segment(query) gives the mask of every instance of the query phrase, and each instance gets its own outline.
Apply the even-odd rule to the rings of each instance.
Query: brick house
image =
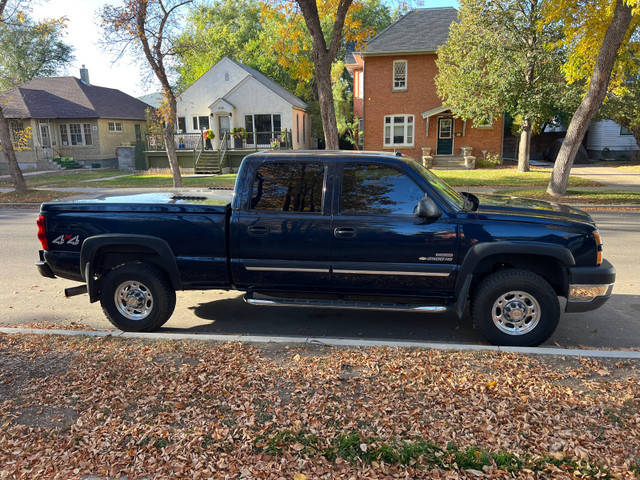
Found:
[[[503,138],[503,117],[495,119],[492,124],[477,125],[472,120],[466,121],[456,118],[450,110],[437,95],[434,78],[438,70],[435,63],[437,48],[447,41],[450,24],[457,20],[457,9],[448,7],[419,9],[409,12],[369,41],[362,52],[348,51],[346,59],[347,67],[354,77],[354,115],[361,120],[361,130],[364,134],[364,150],[389,150],[402,152],[420,162],[424,154],[439,158],[462,157],[462,147],[470,148],[472,155],[482,158],[485,153],[501,155]]]

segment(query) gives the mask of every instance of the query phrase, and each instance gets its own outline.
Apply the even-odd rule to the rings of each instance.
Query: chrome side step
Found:
[[[369,310],[403,311],[418,312],[443,313],[451,310],[450,306],[442,305],[424,305],[416,304],[396,303],[344,300],[320,299],[286,298],[262,296],[256,299],[253,293],[249,292],[244,295],[244,301],[250,305],[269,306],[313,307],[318,308],[362,309]]]

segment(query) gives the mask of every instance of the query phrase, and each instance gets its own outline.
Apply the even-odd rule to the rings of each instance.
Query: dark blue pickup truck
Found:
[[[113,196],[87,201],[43,203],[38,236],[43,245],[37,265],[42,276],[80,281],[83,285],[68,289],[68,295],[88,292],[91,303],[99,300],[110,322],[124,331],[152,331],[162,326],[174,311],[177,289],[236,289],[246,292],[246,302],[256,304],[399,310],[421,312],[456,311],[461,317],[468,303],[476,329],[492,344],[535,346],[550,338],[562,314],[558,297],[566,298],[566,312],[582,312],[598,308],[610,297],[616,270],[603,258],[601,237],[591,217],[581,210],[557,204],[507,197],[459,194],[430,171],[410,159],[386,154],[335,152],[271,153],[247,155],[240,169],[231,203],[213,192],[187,197],[170,193]]]

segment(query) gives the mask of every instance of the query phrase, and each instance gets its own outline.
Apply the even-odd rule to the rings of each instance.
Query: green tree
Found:
[[[571,168],[582,141],[591,122],[604,100],[610,85],[615,87],[622,82],[626,74],[636,74],[632,69],[632,61],[638,48],[638,42],[629,42],[640,20],[637,0],[603,0],[576,3],[569,0],[558,0],[548,14],[550,21],[561,20],[564,27],[564,42],[572,47],[564,70],[568,80],[583,79],[589,75],[588,88],[568,127],[563,143],[557,157],[547,190],[548,195],[563,196],[566,192]]]
[[[435,80],[439,95],[456,116],[478,122],[490,122],[504,113],[508,113],[518,123],[520,134],[518,161],[518,171],[523,172],[529,171],[530,138],[533,130],[540,127],[552,118],[555,105],[561,98],[564,88],[564,79],[559,73],[562,62],[562,50],[550,48],[560,37],[560,32],[556,24],[543,24],[543,11],[545,3],[552,0],[462,0],[460,4],[459,22],[452,24],[448,42],[438,50],[437,64],[439,71]]]
[[[0,24],[0,50],[3,54],[0,58],[0,90],[3,91],[37,77],[55,76],[74,59],[72,47],[62,41],[64,23],[59,20],[54,21],[50,20],[35,22],[25,14],[17,24]]]
[[[183,48],[178,40],[179,14],[181,8],[192,3],[192,0],[129,0],[121,6],[106,5],[101,12],[102,27],[108,42],[113,48],[122,50],[131,46],[137,49],[147,61],[148,66],[160,83],[163,95],[163,103],[159,109],[165,124],[163,134],[174,187],[182,187],[182,180],[178,162],[174,137],[176,126],[177,103],[175,93],[175,87],[169,77],[172,62]]]
[[[28,16],[28,11],[31,5],[28,0],[0,0],[0,50],[2,54],[0,61],[0,90],[4,90],[37,77],[54,74],[68,62],[72,60],[70,47],[63,43],[61,39],[64,22],[60,19],[52,19],[34,23]],[[14,151],[24,149],[24,140],[30,138],[31,131],[18,132],[15,146],[11,137],[9,125],[3,111],[4,107],[0,102],[0,143],[14,187],[17,192],[25,192],[27,188]]]
[[[255,65],[255,57],[252,47],[255,46],[262,30],[260,19],[260,3],[256,0],[223,0],[208,4],[199,4],[190,10],[185,21],[185,28],[179,40],[182,45],[179,64],[180,86],[183,89],[190,85],[216,63],[225,56],[248,65]]]

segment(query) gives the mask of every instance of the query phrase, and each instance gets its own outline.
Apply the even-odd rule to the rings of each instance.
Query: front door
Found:
[[[456,276],[457,248],[457,220],[444,214],[438,220],[420,221],[414,214],[414,209],[425,194],[425,190],[405,173],[394,167],[372,163],[353,162],[344,165],[337,209],[331,228],[334,235],[332,249],[333,284],[336,291],[346,294],[387,294],[421,296],[446,296],[453,288]]]
[[[41,144],[43,149],[44,157],[48,159],[53,157],[51,138],[50,133],[50,129],[48,124],[39,124],[40,132],[40,136]]]
[[[453,151],[453,118],[438,118],[438,128],[437,155],[452,155]]]
[[[230,119],[229,115],[219,115],[218,118],[218,136],[219,142],[223,141],[225,133],[227,134],[227,146],[229,146]]]

